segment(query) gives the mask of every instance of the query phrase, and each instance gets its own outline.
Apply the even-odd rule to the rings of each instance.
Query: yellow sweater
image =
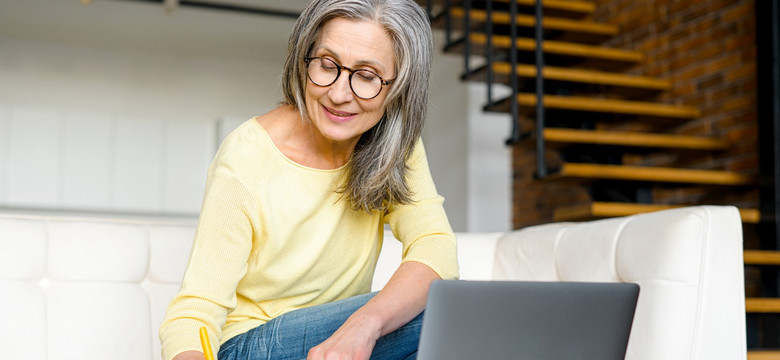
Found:
[[[257,121],[251,119],[240,126],[225,139],[209,169],[204,200],[190,258],[180,291],[172,300],[160,329],[163,359],[168,359],[185,350],[201,350],[198,334],[199,327],[207,325],[213,344],[222,343],[289,311],[321,304],[369,292],[376,262],[381,248],[384,223],[388,223],[393,233],[403,244],[403,261],[416,261],[428,265],[444,280],[458,277],[455,239],[442,206],[443,198],[437,193],[431,177],[422,143],[418,142],[409,161],[407,180],[415,201],[411,204],[391,207],[387,214],[371,214],[352,210],[347,201],[334,191],[340,185],[346,169],[319,170],[297,164],[283,155]]]

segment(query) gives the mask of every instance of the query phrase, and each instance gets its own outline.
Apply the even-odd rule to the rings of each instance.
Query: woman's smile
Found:
[[[326,116],[333,121],[340,122],[346,122],[354,119],[357,114],[355,113],[350,113],[336,110],[323,105],[322,106]]]

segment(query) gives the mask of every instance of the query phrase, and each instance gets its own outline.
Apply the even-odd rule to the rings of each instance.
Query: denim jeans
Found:
[[[346,320],[349,316],[373,297],[375,292],[330,303],[297,310],[282,315],[245,333],[232,338],[222,345],[218,353],[218,360],[298,360],[305,359],[310,348],[320,344],[332,335]],[[415,359],[418,345],[422,321],[422,314],[394,332],[381,337],[375,344],[370,360],[397,360]]]

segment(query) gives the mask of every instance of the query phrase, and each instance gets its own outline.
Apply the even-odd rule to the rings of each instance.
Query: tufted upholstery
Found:
[[[194,221],[159,221],[14,215],[0,215],[0,338],[8,359],[117,359],[160,359],[159,341],[155,338],[167,304],[178,289],[194,233]]]
[[[694,207],[610,220],[537,226],[502,235],[497,233],[458,233],[458,249],[462,278],[472,280],[509,279],[563,281],[629,281],[639,283],[642,288],[627,359],[745,359],[744,300],[741,249],[741,227],[736,209],[729,207]],[[168,302],[177,290],[188,258],[196,222],[189,219],[132,219],[0,214],[0,342],[7,358],[37,360],[160,359],[157,332]],[[387,232],[374,280],[374,289],[380,289],[400,261],[400,244]]]

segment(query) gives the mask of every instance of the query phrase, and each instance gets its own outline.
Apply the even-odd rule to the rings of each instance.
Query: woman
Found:
[[[428,286],[433,280],[457,278],[455,240],[430,175],[420,136],[426,105],[433,44],[426,14],[410,0],[314,0],[304,9],[291,34],[283,79],[284,104],[268,113],[245,122],[226,138],[209,170],[206,192],[191,256],[180,292],[172,301],[160,330],[164,359],[202,359],[197,329],[207,325],[213,344],[220,343],[219,359],[414,359]],[[386,222],[403,245],[403,261],[385,287],[376,294],[368,294]]]

